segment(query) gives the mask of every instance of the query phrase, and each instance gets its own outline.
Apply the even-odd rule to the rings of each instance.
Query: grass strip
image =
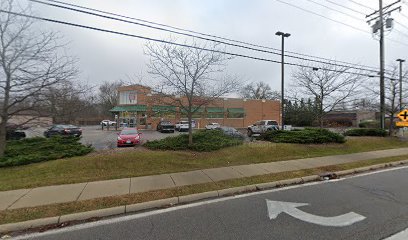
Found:
[[[168,151],[153,151],[142,148],[132,149],[122,149],[118,151],[104,151],[83,156],[32,164],[23,166],[0,168],[0,191],[45,186],[105,180],[161,174],[229,166],[291,160],[296,159],[335,155],[408,147],[408,142],[401,141],[396,138],[368,137],[348,138],[345,144],[295,144],[260,142],[253,142],[212,152]]]
[[[345,170],[373,165],[384,163],[389,163],[408,159],[408,155],[392,157],[361,161],[352,163],[328,166],[311,169],[270,174],[251,177],[228,180],[212,183],[208,183],[174,188],[149,192],[102,198],[82,201],[48,205],[35,207],[0,211],[0,224],[19,222],[35,219],[57,216],[112,207],[138,203],[173,197],[229,188],[282,180],[307,176],[329,171],[336,171]]]

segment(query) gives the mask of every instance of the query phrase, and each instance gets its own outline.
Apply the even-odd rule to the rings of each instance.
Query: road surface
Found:
[[[191,204],[104,220],[22,237],[32,239],[42,240],[61,239],[169,239],[262,239],[311,239],[315,240],[340,239],[391,239],[398,240],[407,239],[408,218],[408,168],[399,168],[335,181],[316,183],[267,191]],[[400,237],[388,238],[398,232]]]

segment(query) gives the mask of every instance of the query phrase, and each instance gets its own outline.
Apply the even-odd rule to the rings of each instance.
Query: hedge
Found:
[[[84,155],[93,151],[93,147],[83,145],[79,142],[80,138],[76,137],[67,137],[56,136],[47,139],[42,137],[30,138],[19,140],[12,140],[7,142],[6,149],[4,157],[0,158],[0,167],[16,166],[58,159]]]
[[[188,144],[188,134],[182,134],[178,136],[165,138],[165,139],[149,141],[143,145],[152,150],[174,150],[172,151],[181,150],[191,150],[201,152],[206,152],[218,150],[227,147],[239,145],[244,142],[240,139],[234,138],[226,135],[221,131],[200,131],[193,133],[193,144],[191,145]]]
[[[388,131],[381,129],[364,128],[360,128],[358,129],[352,129],[345,132],[344,135],[349,136],[376,136],[383,137],[387,136]]]
[[[280,130],[276,131],[270,131],[265,133],[260,136],[260,139],[272,142],[281,143],[287,143],[308,144],[312,144],[335,143],[344,143],[346,139],[342,135],[335,133],[325,129],[315,129],[307,128],[307,129],[295,131],[284,131]]]

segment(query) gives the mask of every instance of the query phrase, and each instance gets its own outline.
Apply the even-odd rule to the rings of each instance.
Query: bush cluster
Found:
[[[345,132],[344,135],[349,136],[376,136],[383,137],[387,136],[387,131],[382,129],[363,128],[362,128],[358,129],[352,129]]]
[[[93,147],[83,145],[79,142],[80,138],[76,137],[68,137],[56,136],[48,139],[42,137],[30,138],[19,140],[12,140],[7,142],[6,149],[4,157],[0,158],[0,167],[15,166],[52,160],[63,158],[85,155],[93,151]]]
[[[362,128],[378,128],[380,126],[380,122],[376,120],[368,120],[364,121],[360,123],[359,122],[359,127]]]
[[[345,143],[345,137],[337,133],[332,132],[326,129],[317,129],[307,128],[307,129],[295,131],[281,131],[283,130],[275,131],[270,131],[265,133],[260,136],[260,139],[272,142],[281,143],[287,143],[308,144],[312,144],[335,143]]]
[[[193,144],[191,145],[188,144],[188,134],[183,134],[178,136],[165,138],[165,139],[149,141],[143,145],[152,150],[174,150],[172,151],[181,150],[190,150],[202,152],[206,152],[218,150],[227,147],[239,145],[244,142],[240,139],[234,138],[226,135],[221,131],[212,130],[214,131],[198,131],[193,134]]]

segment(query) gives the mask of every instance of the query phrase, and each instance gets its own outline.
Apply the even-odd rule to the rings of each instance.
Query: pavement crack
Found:
[[[77,202],[85,189],[89,182],[87,182],[80,193],[76,199]]]
[[[7,207],[5,210],[7,210],[17,202],[32,191],[34,189],[32,188],[30,189],[26,192],[26,193],[21,196],[8,206]]]

